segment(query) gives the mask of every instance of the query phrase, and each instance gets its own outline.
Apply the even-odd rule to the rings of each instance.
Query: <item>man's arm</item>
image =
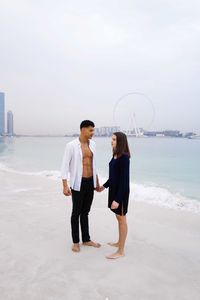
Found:
[[[96,175],[96,187],[95,189],[98,193],[100,191],[100,187],[98,175]]]
[[[71,145],[68,143],[65,148],[65,150],[62,162],[61,171],[61,175],[63,187],[63,194],[66,196],[70,196],[71,194],[71,190],[68,184],[67,178],[68,178],[69,169],[69,165],[71,160],[72,151],[71,149]]]

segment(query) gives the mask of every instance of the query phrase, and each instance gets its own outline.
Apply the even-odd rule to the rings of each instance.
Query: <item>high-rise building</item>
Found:
[[[13,119],[13,115],[12,111],[8,111],[7,114],[7,135],[12,136],[14,135],[14,130]]]
[[[112,126],[108,127],[109,126],[105,127],[95,128],[95,136],[112,136],[113,133],[119,131],[120,131],[120,127],[118,126]]]
[[[5,133],[5,106],[4,93],[2,92],[0,92],[0,135],[4,135]]]

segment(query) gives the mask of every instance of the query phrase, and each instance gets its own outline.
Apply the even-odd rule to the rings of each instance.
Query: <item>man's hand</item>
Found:
[[[71,190],[66,179],[64,179],[62,180],[63,184],[63,194],[66,196],[71,196],[72,192],[71,194]]]
[[[100,192],[100,187],[98,175],[96,175],[96,188],[94,188],[95,191]]]
[[[113,201],[111,205],[112,210],[113,209],[117,209],[119,207],[119,203],[115,201]]]
[[[66,187],[63,187],[63,194],[66,196],[71,196],[72,195],[71,190],[68,186],[64,186]]]

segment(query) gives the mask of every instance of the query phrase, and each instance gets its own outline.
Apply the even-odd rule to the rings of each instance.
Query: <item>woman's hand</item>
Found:
[[[115,201],[113,201],[111,205],[112,210],[113,209],[117,209],[119,207],[119,203]]]

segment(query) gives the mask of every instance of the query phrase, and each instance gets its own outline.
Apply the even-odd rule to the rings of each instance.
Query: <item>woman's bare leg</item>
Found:
[[[127,235],[127,230],[128,232],[127,225],[126,216],[124,216],[116,215],[118,221],[119,231],[119,239],[118,243],[112,243],[113,247],[115,244],[118,248],[117,252],[114,253],[106,257],[112,259],[113,259],[121,257],[125,255],[124,252],[125,243]]]
[[[119,238],[118,236],[118,241],[116,242],[112,242],[106,243],[111,246],[116,247],[118,248],[119,246]],[[117,216],[116,213],[115,215],[118,222]],[[118,223],[118,229],[119,227],[119,221]],[[119,233],[119,228],[118,231]]]

